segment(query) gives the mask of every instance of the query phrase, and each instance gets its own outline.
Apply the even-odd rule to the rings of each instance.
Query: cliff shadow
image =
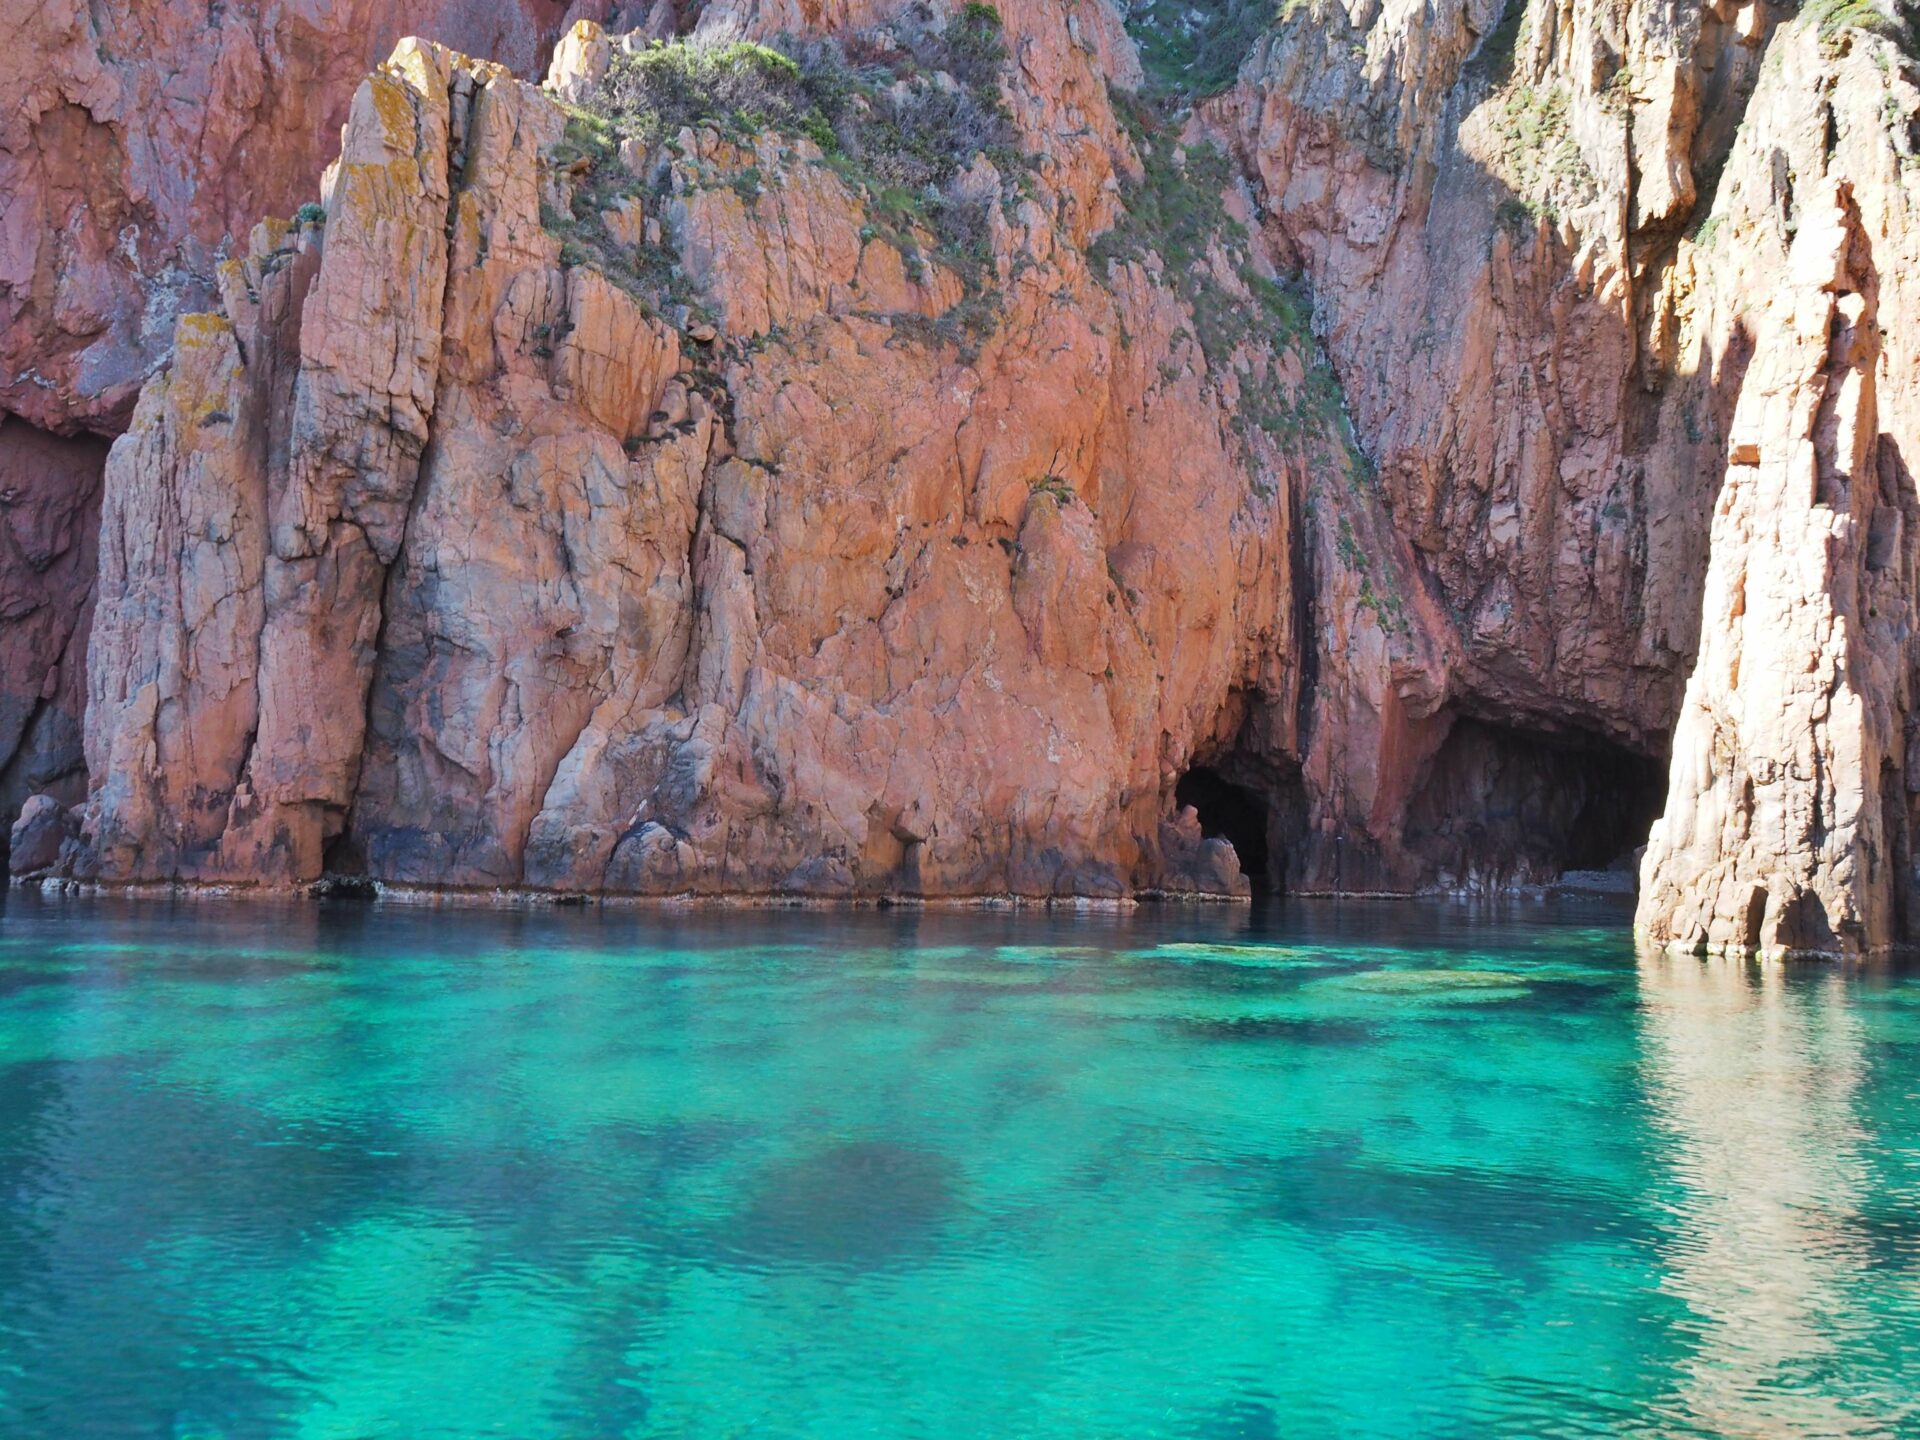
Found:
[[[1555,67],[1523,45],[1527,0],[1507,0],[1451,76],[1432,75],[1446,98],[1424,103],[1358,74],[1351,88],[1303,92],[1286,81],[1351,64],[1341,49],[1356,38],[1326,7],[1291,7],[1257,70],[1241,74],[1263,105],[1241,112],[1235,145],[1273,251],[1311,280],[1314,337],[1331,365],[1363,464],[1325,485],[1340,503],[1305,508],[1322,539],[1296,548],[1327,559],[1302,573],[1305,697],[1300,736],[1342,721],[1339,676],[1376,660],[1334,640],[1355,579],[1445,658],[1440,717],[1456,730],[1398,814],[1348,820],[1335,845],[1379,852],[1356,872],[1338,864],[1333,888],[1416,889],[1449,882],[1534,884],[1571,870],[1629,870],[1664,804],[1670,740],[1697,652],[1713,510],[1726,471],[1727,435],[1753,346],[1738,317],[1719,305],[1708,252],[1719,215],[1738,205],[1722,181],[1761,61],[1716,17],[1701,31],[1704,50],[1723,54],[1685,147],[1692,188],[1662,214],[1635,214],[1635,176],[1619,169],[1608,136],[1627,154],[1628,114],[1595,91],[1570,98]],[[1409,547],[1391,595],[1363,549],[1390,527]],[[1424,649],[1410,642],[1384,664],[1412,671]],[[1387,518],[1371,535],[1356,516],[1373,506]],[[1388,746],[1360,765],[1390,764]]]
[[[1552,883],[1580,874],[1590,887],[1628,892],[1635,883],[1638,853],[1665,801],[1665,763],[1594,734],[1541,735],[1471,717],[1457,723],[1434,757],[1408,808],[1403,842],[1408,856],[1422,863],[1447,886],[1475,888]]]

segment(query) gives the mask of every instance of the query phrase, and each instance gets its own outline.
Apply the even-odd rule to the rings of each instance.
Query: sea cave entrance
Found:
[[[1224,838],[1232,845],[1255,895],[1278,893],[1281,878],[1270,845],[1270,809],[1267,799],[1258,790],[1230,780],[1211,766],[1193,766],[1177,782],[1175,793],[1176,805],[1195,807],[1204,836]]]
[[[1529,733],[1512,726],[1465,717],[1457,723],[1434,757],[1408,809],[1405,842],[1410,854],[1422,857],[1432,873],[1459,877],[1475,873],[1521,883],[1547,882],[1570,872],[1613,872],[1630,889],[1636,856],[1666,800],[1666,766],[1660,759],[1590,733]]]
[[[1564,762],[1574,774],[1581,798],[1581,806],[1563,841],[1560,857],[1564,871],[1593,871],[1624,866],[1631,872],[1639,849],[1646,845],[1652,827],[1664,808],[1667,791],[1667,766],[1660,761],[1600,740],[1575,749]]]

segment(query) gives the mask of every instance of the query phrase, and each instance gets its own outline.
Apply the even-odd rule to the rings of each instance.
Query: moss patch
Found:
[[[991,328],[1000,307],[992,284],[991,222],[986,203],[954,193],[954,180],[984,154],[1013,186],[1023,185],[1028,165],[1000,91],[1008,55],[997,11],[975,2],[937,28],[908,22],[843,37],[781,40],[773,46],[737,41],[676,40],[617,55],[605,80],[570,124],[561,163],[584,161],[572,217],[556,217],[556,233],[587,246],[598,215],[623,183],[613,160],[623,139],[650,148],[669,143],[684,128],[710,127],[744,146],[768,132],[811,140],[868,211],[867,235],[894,245],[916,278],[932,257],[960,276],[969,297],[938,324],[940,337],[976,341]],[[751,165],[726,181],[750,204],[771,181]],[[662,266],[642,256],[640,270],[657,272]],[[922,237],[931,237],[931,258],[923,250]]]

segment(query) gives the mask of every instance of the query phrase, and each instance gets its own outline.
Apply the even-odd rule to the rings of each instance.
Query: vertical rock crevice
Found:
[[[95,759],[86,872],[104,879],[298,885],[338,860],[390,884],[649,893],[1090,895],[1242,889],[1246,867],[1294,892],[1496,888],[1617,861],[1641,821],[1651,758],[1673,747],[1669,810],[1647,856],[1642,925],[1677,944],[1871,950],[1907,936],[1911,805],[1904,741],[1910,666],[1913,380],[1911,61],[1880,36],[1758,6],[1292,4],[1223,96],[1168,119],[1106,97],[1139,77],[1115,11],[1028,1],[1007,6],[1005,101],[1025,154],[977,153],[936,201],[980,216],[974,252],[944,251],[928,213],[888,209],[817,133],[684,131],[626,145],[495,67],[410,42],[355,96],[321,229],[265,226],[224,280],[222,314],[188,317],[109,468],[89,748]],[[720,4],[659,21],[704,36],[818,28],[789,5]],[[589,104],[620,43],[586,26],[568,40],[555,92]],[[926,42],[925,21],[879,5],[833,22],[877,57]],[[44,729],[50,705],[33,696],[17,728]]]

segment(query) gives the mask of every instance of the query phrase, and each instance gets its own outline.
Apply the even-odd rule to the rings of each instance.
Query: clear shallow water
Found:
[[[10,1437],[688,1437],[1875,1436],[1920,1435],[1920,977],[1635,959],[1612,910],[1483,914],[1405,906],[1145,913],[1131,920],[1039,916],[438,912],[378,907],[46,906],[14,898],[0,915],[0,1435]]]

